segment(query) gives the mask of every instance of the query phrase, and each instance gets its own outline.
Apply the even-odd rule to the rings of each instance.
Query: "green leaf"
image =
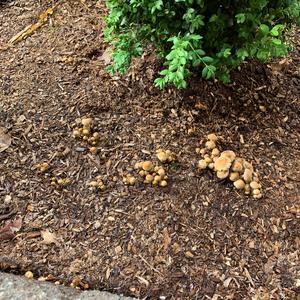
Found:
[[[206,63],[212,63],[214,61],[213,58],[208,56],[204,56],[203,58],[202,56],[202,61]]]
[[[264,24],[261,24],[260,27],[260,31],[265,35],[267,35],[268,34],[270,30],[268,26]]]
[[[282,41],[281,40],[276,38],[272,38],[272,43],[275,45],[281,45],[282,43]]]
[[[243,13],[239,13],[241,14],[237,14],[235,17],[237,21],[238,24],[241,24],[245,22],[246,18],[245,14]]]

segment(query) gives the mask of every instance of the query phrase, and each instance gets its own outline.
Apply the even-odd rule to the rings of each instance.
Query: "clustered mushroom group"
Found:
[[[99,175],[93,180],[91,181],[87,184],[92,190],[104,190],[105,188],[104,180],[103,176]]]
[[[167,182],[168,177],[166,175],[165,169],[162,167],[154,164],[153,162],[149,161],[140,161],[142,162],[137,162],[134,167],[138,172],[140,176],[144,177],[144,183],[150,184],[155,185],[153,186],[159,185],[162,187],[166,187],[168,183]]]
[[[89,149],[92,154],[97,154],[97,147],[96,147],[99,141],[100,136],[98,132],[93,131],[93,123],[94,123],[92,118],[88,118],[84,117],[80,119],[77,119],[76,122],[75,126],[76,126],[73,131],[73,137],[79,139],[81,138],[82,140],[86,141],[91,145],[90,149]]]
[[[198,168],[202,170],[208,168],[216,172],[217,177],[220,179],[224,179],[228,178],[238,190],[244,190],[245,194],[249,195],[250,194],[256,199],[262,198],[261,185],[259,179],[258,173],[254,171],[252,164],[242,158],[236,156],[235,152],[231,150],[226,150],[222,152],[218,149],[217,144],[218,137],[214,134],[209,134],[203,148],[196,148],[196,152],[201,155],[202,159],[198,161]]]
[[[169,150],[159,149],[157,150],[156,151],[156,155],[159,161],[163,163],[168,163],[172,162],[176,160],[176,155],[172,152]]]

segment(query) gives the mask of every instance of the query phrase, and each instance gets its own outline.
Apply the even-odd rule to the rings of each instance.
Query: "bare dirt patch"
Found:
[[[279,68],[279,75],[273,74],[279,65],[277,60],[267,67],[255,62],[244,64],[239,72],[234,72],[231,85],[207,82],[195,77],[187,91],[167,90],[162,92],[151,86],[157,66],[150,54],[135,64],[128,76],[120,77],[107,74],[101,57],[106,48],[102,40],[102,17],[104,13],[103,1],[63,1],[46,23],[30,37],[11,48],[0,51],[0,124],[12,138],[9,148],[0,153],[0,227],[13,220],[22,220],[22,227],[13,240],[1,241],[0,268],[4,270],[20,273],[30,270],[38,277],[51,274],[53,279],[67,284],[76,278],[92,287],[132,296],[154,299],[163,296],[173,299],[218,299],[250,299],[254,296],[279,299],[295,299],[300,292],[299,248],[300,244],[300,72],[299,41],[286,64]],[[199,172],[196,167],[198,158],[195,151],[198,142],[212,131],[221,136],[221,149],[231,149],[252,162],[261,174],[264,196],[260,201],[234,191],[231,184],[218,180],[211,172]],[[136,160],[155,158],[155,149],[169,148],[179,156],[179,162],[168,167],[169,185],[165,188],[150,187],[141,183],[132,187],[124,186],[121,176],[122,172],[130,171]],[[7,41],[26,26],[37,21],[39,14],[53,5],[55,1],[33,1],[17,0],[0,3],[0,47],[5,47]],[[95,119],[100,136],[100,151],[96,156],[90,155],[85,145],[72,137],[72,125],[76,118],[86,115]],[[98,175],[105,175],[107,183],[107,189],[98,193],[88,189],[86,183]],[[70,184],[63,186],[51,185],[52,176],[71,179]],[[50,168],[44,175],[36,171],[35,164],[48,161]],[[42,235],[46,230],[53,234],[54,242],[46,243]]]

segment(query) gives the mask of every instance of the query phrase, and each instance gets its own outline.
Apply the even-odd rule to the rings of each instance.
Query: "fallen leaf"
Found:
[[[56,244],[57,244],[57,239],[55,234],[50,232],[47,228],[46,230],[42,230],[41,232],[41,236],[43,239],[43,243],[48,245],[53,243]]]
[[[0,152],[2,152],[9,148],[11,144],[11,136],[9,134],[5,133],[5,128],[1,127],[0,128]]]
[[[17,220],[11,221],[5,225],[1,228],[0,229],[0,241],[13,239],[15,237],[15,233],[19,231],[21,229],[22,225],[22,218],[18,218]]]

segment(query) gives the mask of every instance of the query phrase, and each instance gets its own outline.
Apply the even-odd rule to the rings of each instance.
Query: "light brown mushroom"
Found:
[[[252,181],[252,177],[253,173],[250,169],[245,169],[245,170],[242,176],[244,180],[246,183],[250,183]]]
[[[229,150],[226,150],[222,152],[221,155],[221,156],[226,157],[228,157],[232,163],[235,159],[236,157],[236,155],[233,151]]]
[[[90,118],[82,118],[81,122],[84,127],[90,127],[92,124],[92,119]]]
[[[215,142],[219,139],[218,138],[213,132],[212,134],[208,134],[207,137],[208,140]]]
[[[208,141],[205,143],[205,147],[210,150],[214,149],[215,147],[216,149],[216,145],[214,141]]]
[[[147,174],[149,175],[146,175],[145,180],[146,183],[151,183],[153,180],[153,176],[151,174]]]
[[[248,169],[252,171],[252,174],[254,170],[252,164],[250,163],[245,160],[243,160],[243,167],[246,169]]]
[[[169,156],[166,152],[162,151],[160,153],[159,151],[156,155],[159,161],[163,162],[163,163],[167,161]]]
[[[166,185],[168,184],[166,180],[162,180],[160,183],[160,186],[164,187],[168,186]]]
[[[212,151],[211,155],[214,157],[221,155],[220,154],[220,150],[219,152],[218,148],[214,148]]]
[[[209,163],[208,166],[209,169],[214,169],[215,165],[213,162],[211,163]]]
[[[260,193],[261,194],[253,195],[253,198],[257,199],[261,199],[262,198],[262,194]]]
[[[251,182],[250,183],[250,187],[253,189],[260,189],[261,187],[261,186],[258,182],[254,181],[253,181]]]
[[[224,179],[228,177],[229,173],[228,169],[227,171],[217,171],[217,177],[220,179]]]
[[[157,172],[157,174],[163,177],[164,175],[165,177],[165,170],[162,168],[160,168]]]
[[[205,154],[204,159],[206,162],[207,163],[211,163],[212,161],[212,160],[207,154],[206,156]]]
[[[258,189],[253,189],[252,192],[253,195],[257,195],[261,194],[261,191]]]
[[[229,170],[230,166],[231,166],[231,162],[229,158],[224,156],[220,156],[215,162],[214,165],[216,166],[214,166],[217,172],[218,171],[225,171]]]
[[[206,168],[208,166],[207,162],[203,159],[201,160],[199,160],[198,163],[198,168],[202,170]]]
[[[239,173],[237,172],[231,172],[229,178],[231,181],[237,181],[239,178]]]
[[[245,182],[241,179],[240,179],[236,181],[235,180],[234,185],[235,187],[240,190],[245,188]]]
[[[250,194],[251,190],[250,185],[248,184],[246,184],[244,190],[245,188],[245,194],[248,195]]]
[[[142,164],[142,169],[146,171],[150,171],[153,167],[153,163],[150,161],[144,161]]]

